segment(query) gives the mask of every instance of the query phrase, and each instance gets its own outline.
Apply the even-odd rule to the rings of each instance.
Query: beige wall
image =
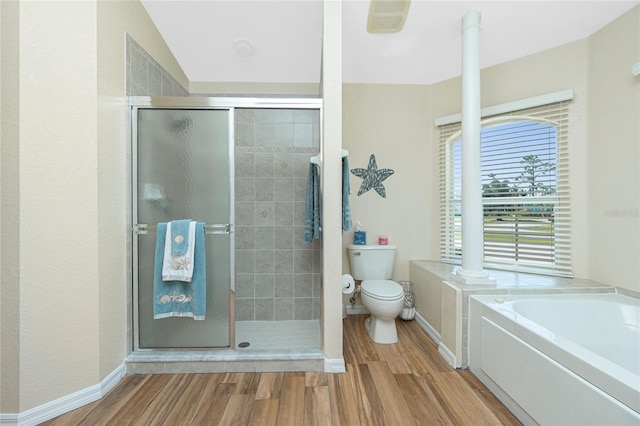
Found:
[[[126,328],[133,323],[126,317],[132,313],[127,308],[127,297],[131,298],[131,291],[127,291],[127,277],[131,277],[131,260],[127,258],[127,242],[130,238],[128,217],[130,209],[128,202],[130,184],[129,175],[130,149],[127,135],[128,125],[125,94],[126,90],[125,67],[126,49],[125,36],[126,32],[184,87],[188,87],[188,80],[141,4],[137,1],[97,1],[97,30],[98,96],[98,160],[97,165],[98,221],[99,273],[98,278],[100,305],[99,317],[100,331],[100,380],[105,377],[124,361],[132,331]]]
[[[122,364],[127,352],[127,312],[126,308],[128,264],[126,254],[127,224],[127,132],[125,86],[125,34],[126,30],[186,87],[188,82],[139,2],[57,2],[2,2],[2,163],[2,282],[2,333],[0,338],[2,361],[1,413],[19,413],[97,384]]]
[[[442,298],[443,278],[431,272],[425,267],[422,266],[420,261],[415,262],[410,262],[410,275],[414,282],[414,291],[417,286],[421,287],[414,292],[414,301],[416,309],[421,315],[436,332],[440,334],[442,331]]]
[[[482,106],[486,107],[567,89],[574,89],[569,128],[572,205],[572,258],[575,277],[591,279],[640,291],[638,261],[640,257],[638,220],[640,115],[638,78],[631,77],[631,65],[640,59],[639,6],[592,36],[592,37],[482,70]],[[438,135],[434,122],[435,118],[461,112],[461,79],[456,78],[429,86],[366,85],[344,85],[344,147],[350,150],[350,166],[366,168],[369,154],[375,153],[378,167],[395,169],[395,173],[384,182],[388,196],[385,200],[372,191],[357,197],[361,179],[351,175],[353,219],[362,221],[367,231],[368,243],[377,243],[378,234],[387,234],[398,249],[394,275],[395,280],[407,279],[408,261],[412,259],[439,259]],[[620,127],[615,133],[623,137],[609,137],[611,122]],[[629,182],[623,191],[610,189],[621,181]],[[344,233],[343,247],[353,241],[352,233]],[[623,217],[606,216],[605,211],[622,211]],[[346,250],[343,256],[343,270],[350,270]]]
[[[343,147],[349,151],[349,167],[367,169],[371,153],[375,155],[378,169],[386,168],[394,170],[393,174],[382,182],[386,191],[386,198],[381,197],[373,188],[359,197],[358,193],[363,180],[355,175],[350,175],[351,190],[350,203],[354,227],[357,221],[361,222],[367,234],[367,244],[377,244],[379,234],[388,236],[389,244],[397,246],[394,280],[409,280],[409,259],[438,258],[438,223],[431,210],[439,210],[433,204],[432,195],[438,193],[437,152],[431,144],[433,121],[430,87],[415,85],[389,85],[345,84],[343,88]],[[343,267],[346,273],[350,268],[345,245],[353,243],[353,230],[343,233]]]
[[[19,395],[16,391],[19,384],[19,374],[20,338],[19,283],[20,279],[19,268],[19,186],[19,110],[15,107],[19,102],[19,10],[17,2],[1,1],[0,6],[0,163],[0,337],[0,412],[16,412],[19,405]]]
[[[97,105],[96,44],[96,7],[95,3],[20,2],[20,136],[19,140],[20,206],[19,216],[20,240],[19,244],[20,296],[20,411],[25,410],[94,384],[98,378],[98,287],[96,282],[98,262],[97,241],[97,194],[95,190],[97,155]],[[69,348],[83,348],[76,351]]]
[[[2,366],[0,412],[22,412],[96,384],[123,362],[126,352],[126,278],[131,264],[126,257],[128,164],[126,138],[124,50],[126,31],[186,88],[189,83],[138,1],[96,2],[1,2],[2,106],[1,197],[1,311],[0,362]],[[576,92],[570,121],[575,275],[640,290],[638,224],[640,108],[638,79],[630,78],[630,65],[640,59],[639,6],[588,39],[483,70],[483,106],[487,106],[573,87]],[[352,176],[352,217],[365,225],[370,243],[383,233],[399,248],[394,279],[408,279],[408,259],[438,259],[437,133],[433,118],[460,111],[459,79],[428,86],[344,85],[342,129],[344,147],[350,150],[351,168],[366,168],[370,154],[376,154],[378,167],[396,170],[385,182],[387,199],[372,191],[357,197],[361,179]],[[329,357],[340,357],[338,309],[333,296],[328,296],[323,336]],[[339,275],[332,265],[341,258],[345,272],[349,270],[344,248],[352,239],[352,233],[344,233],[341,257],[332,249],[324,262],[332,282]],[[338,141],[324,146],[329,171],[338,172]],[[334,249],[338,220],[329,223],[329,247]],[[339,183],[327,179],[327,194],[338,193]],[[621,193],[610,188],[624,178],[630,184]],[[332,215],[339,210],[338,204],[327,203]],[[608,134],[612,124],[617,125],[615,139]],[[333,134],[339,126],[324,129]]]
[[[192,96],[206,95],[210,94],[215,95],[242,95],[265,96],[271,95],[282,96],[290,95],[297,96],[310,96],[312,97],[319,96],[321,92],[320,84],[312,83],[247,83],[225,82],[191,82],[189,86],[189,90]]]
[[[640,292],[640,77],[633,77],[631,73],[632,64],[640,61],[640,5],[589,38],[588,85],[589,109],[587,166],[589,171],[585,186],[589,192],[586,208],[588,215],[588,238],[585,242],[589,248],[589,277],[594,280],[622,286]]]
[[[323,244],[322,262],[323,286],[321,310],[322,342],[325,358],[339,362],[343,359],[342,341],[341,276],[340,252],[342,220],[341,175],[343,135],[342,128],[343,123],[342,74],[342,7],[341,2],[324,2],[323,9],[324,13],[323,68],[322,72],[323,78],[324,115],[322,124],[323,128],[321,191],[325,194],[334,194],[338,196],[328,198],[323,195],[322,213],[323,217]],[[338,365],[337,369],[343,369],[345,365]],[[331,370],[330,366],[325,365],[325,370]]]

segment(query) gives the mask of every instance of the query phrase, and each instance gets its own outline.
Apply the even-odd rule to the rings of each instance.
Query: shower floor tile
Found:
[[[320,327],[319,320],[292,320],[290,321],[236,321],[235,325],[236,331],[236,349],[248,350],[277,349],[315,349],[320,348]],[[249,343],[249,346],[244,347],[243,343]]]

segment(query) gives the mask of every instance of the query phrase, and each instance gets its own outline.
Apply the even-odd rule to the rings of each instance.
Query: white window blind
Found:
[[[483,118],[481,136],[481,163],[484,227],[484,267],[565,276],[571,276],[569,169],[567,134],[568,120],[568,101],[562,101]],[[463,248],[461,244],[461,180],[461,124],[457,122],[440,126],[440,147],[441,261],[460,264]]]

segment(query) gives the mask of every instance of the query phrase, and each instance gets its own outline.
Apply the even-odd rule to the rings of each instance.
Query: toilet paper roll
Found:
[[[352,294],[355,290],[355,282],[352,276],[348,274],[344,274],[342,277],[342,290],[343,294]]]

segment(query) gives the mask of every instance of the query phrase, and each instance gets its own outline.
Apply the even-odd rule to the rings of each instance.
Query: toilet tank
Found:
[[[351,274],[356,280],[375,279],[391,279],[392,275],[396,250],[396,247],[391,245],[355,245],[351,244],[347,246],[351,268]]]

